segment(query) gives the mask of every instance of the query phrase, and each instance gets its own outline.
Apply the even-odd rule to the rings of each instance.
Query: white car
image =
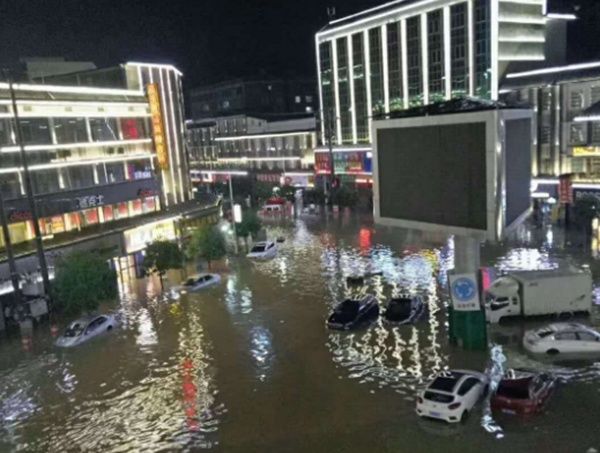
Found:
[[[417,397],[416,412],[419,416],[443,420],[449,423],[464,421],[475,405],[488,389],[489,378],[483,373],[467,370],[451,370],[439,373]]]
[[[271,241],[266,241],[264,242],[257,242],[252,248],[250,252],[247,256],[248,258],[261,259],[267,259],[275,257],[277,253],[277,247],[275,243]]]
[[[79,345],[91,339],[111,331],[117,326],[117,321],[114,315],[98,315],[92,316],[84,317],[72,322],[61,336],[57,340],[55,344],[59,347],[71,347]]]
[[[181,293],[192,292],[198,291],[207,287],[220,283],[221,279],[220,275],[216,274],[208,273],[202,273],[191,276],[177,288]]]
[[[554,323],[536,330],[527,331],[523,338],[523,345],[525,349],[532,353],[546,354],[550,355],[567,354],[600,354],[600,333],[589,327],[579,323]]]

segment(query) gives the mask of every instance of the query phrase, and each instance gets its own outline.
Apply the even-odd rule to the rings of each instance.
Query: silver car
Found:
[[[55,344],[59,347],[71,347],[76,346],[112,330],[117,326],[116,318],[112,315],[94,315],[81,318],[74,321],[69,325],[63,334],[57,340]]]

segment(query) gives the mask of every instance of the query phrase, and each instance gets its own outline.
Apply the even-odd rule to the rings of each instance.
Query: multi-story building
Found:
[[[245,114],[262,116],[287,114],[292,113],[301,114],[312,113],[316,108],[317,103],[316,92],[316,82],[312,79],[235,79],[211,85],[194,88],[189,92],[190,110],[193,119],[198,119]]]
[[[316,145],[316,126],[314,116],[294,117],[286,119],[280,118],[276,121],[247,115],[234,116],[200,120],[187,122],[188,138],[188,146],[192,171],[192,180],[196,183],[212,183],[228,177],[231,173],[241,175],[248,174],[257,180],[276,183],[285,182],[304,186],[313,185],[313,152]]]
[[[555,49],[565,44],[559,38],[565,34],[565,21],[573,17],[547,13],[546,0],[397,0],[331,22],[315,35],[319,83],[321,148],[317,149],[317,172],[326,173],[331,164],[326,144],[332,143],[334,160],[338,173],[355,182],[369,180],[370,168],[371,120],[375,117],[390,115],[399,110],[466,95],[497,100],[501,83],[507,73],[547,64],[546,58],[560,62],[565,53]]]
[[[45,84],[14,83],[24,148],[43,235],[55,235],[129,217],[138,216],[189,200],[192,195],[185,149],[181,73],[173,66],[136,63],[127,63],[114,68],[60,76]],[[26,198],[26,189],[8,82],[0,84],[0,187],[5,203],[11,238],[14,243],[30,240],[34,236],[31,211]]]

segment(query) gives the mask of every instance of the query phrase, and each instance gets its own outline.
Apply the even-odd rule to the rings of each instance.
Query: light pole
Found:
[[[4,75],[8,82],[15,125],[17,143],[19,147],[24,179],[26,195],[31,214],[36,244],[36,248],[38,260],[42,277],[43,284],[45,295],[49,294],[50,287],[47,264],[44,252],[38,214],[33,194],[32,184],[27,161],[19,116],[18,113],[16,97],[12,78],[8,70],[4,69]]]
[[[230,206],[231,218],[233,227],[235,251],[236,255],[239,254],[238,244],[237,231],[236,223],[234,217],[234,202],[233,193],[232,178],[233,174],[229,173],[228,184],[229,182],[229,190]]]

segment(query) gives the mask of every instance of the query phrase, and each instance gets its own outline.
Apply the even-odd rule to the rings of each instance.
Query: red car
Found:
[[[491,400],[491,405],[492,409],[511,414],[526,415],[531,415],[541,411],[552,394],[556,386],[557,379],[551,375],[527,371],[520,371],[510,370],[500,382],[496,391]]]

